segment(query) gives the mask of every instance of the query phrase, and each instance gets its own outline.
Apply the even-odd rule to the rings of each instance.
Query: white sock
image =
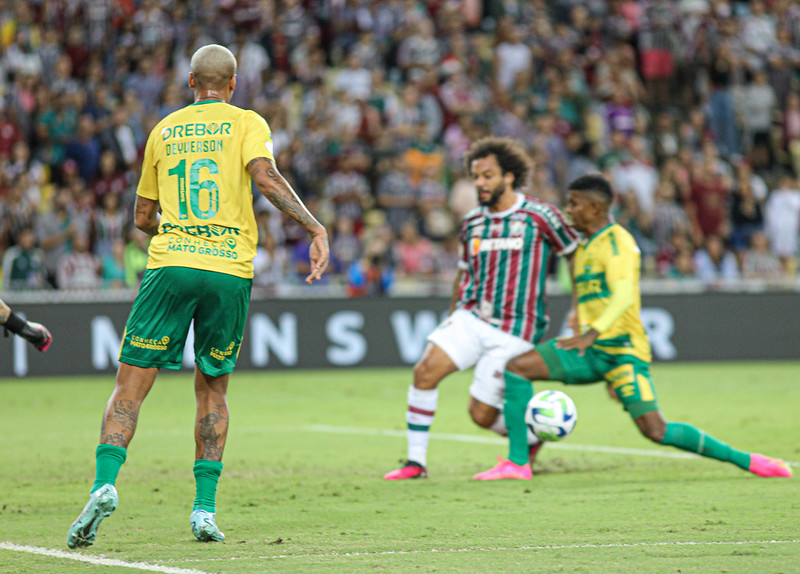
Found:
[[[408,426],[407,434],[408,450],[408,460],[417,462],[423,466],[427,465],[427,454],[430,431],[434,418],[438,400],[438,389],[424,390],[417,389],[413,385],[409,387],[408,398],[408,408],[406,417]]]

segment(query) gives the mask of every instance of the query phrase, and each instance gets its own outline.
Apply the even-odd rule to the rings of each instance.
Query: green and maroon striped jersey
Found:
[[[470,311],[478,317],[503,331],[537,344],[549,322],[545,302],[545,282],[549,257],[552,251],[562,255],[572,252],[578,245],[578,234],[566,223],[562,214],[553,206],[518,193],[518,198],[513,207],[503,212],[493,213],[484,207],[475,208],[465,216],[461,229],[461,258],[459,265],[464,271],[459,289],[458,307]]]

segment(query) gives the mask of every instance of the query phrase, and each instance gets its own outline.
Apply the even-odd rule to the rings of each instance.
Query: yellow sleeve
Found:
[[[247,131],[243,142],[242,157],[243,163],[245,167],[254,159],[261,157],[274,161],[273,146],[270,129],[266,121],[261,116],[254,112],[248,110],[247,117]]]
[[[636,277],[636,271],[639,266],[640,253],[638,247],[632,237],[612,231],[608,237],[608,249],[606,252],[608,259],[605,263],[605,272],[606,280],[609,285],[619,279],[625,279],[634,280]]]
[[[145,198],[158,201],[159,197],[157,172],[154,154],[155,129],[148,138],[144,153],[141,175],[136,194]]]
[[[634,303],[634,282],[630,279],[621,278],[615,280],[609,283],[610,296],[608,305],[599,317],[588,326],[594,329],[601,334],[609,330],[613,325]]]

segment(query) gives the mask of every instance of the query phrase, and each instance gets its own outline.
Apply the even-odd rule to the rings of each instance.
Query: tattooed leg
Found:
[[[213,377],[205,374],[195,368],[195,390],[197,402],[197,408],[195,430],[196,452],[195,458],[221,462],[228,431],[229,414],[226,396],[229,374]]]
[[[118,371],[114,390],[106,406],[102,421],[100,443],[113,445],[127,448],[136,430],[140,406],[152,387],[158,372],[158,368],[143,368],[121,363]]]

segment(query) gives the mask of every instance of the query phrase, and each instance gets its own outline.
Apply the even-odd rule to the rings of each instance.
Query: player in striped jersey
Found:
[[[612,187],[601,175],[586,175],[572,182],[566,209],[576,229],[586,235],[574,257],[574,281],[577,312],[574,337],[546,342],[507,362],[505,413],[509,430],[510,460],[520,462],[527,460],[525,408],[533,394],[531,380],[558,380],[572,385],[606,381],[610,391],[622,404],[644,436],[658,444],[674,447],[733,464],[762,477],[791,477],[791,469],[781,460],[737,450],[690,424],[666,421],[660,411],[649,369],[651,354],[649,342],[639,315],[640,309],[639,277],[641,264],[639,249],[629,232],[609,218],[609,209],[613,196]]]
[[[552,251],[567,256],[577,247],[577,235],[566,223],[557,208],[523,195],[517,190],[524,187],[530,170],[530,159],[512,140],[499,138],[485,138],[475,142],[465,155],[465,162],[476,187],[480,206],[467,214],[461,226],[461,257],[448,318],[430,335],[422,357],[414,368],[414,379],[408,393],[407,425],[408,459],[402,467],[386,474],[384,479],[395,480],[426,477],[427,453],[430,431],[437,405],[439,383],[450,373],[475,366],[469,411],[474,423],[503,435],[507,432],[502,411],[504,392],[503,370],[507,359],[532,349],[547,328],[544,293],[547,264]],[[531,477],[531,468],[527,460],[519,465],[503,461],[489,473],[510,473],[520,477]],[[531,455],[535,456],[538,440],[530,434]],[[483,472],[473,478],[485,479]]]

